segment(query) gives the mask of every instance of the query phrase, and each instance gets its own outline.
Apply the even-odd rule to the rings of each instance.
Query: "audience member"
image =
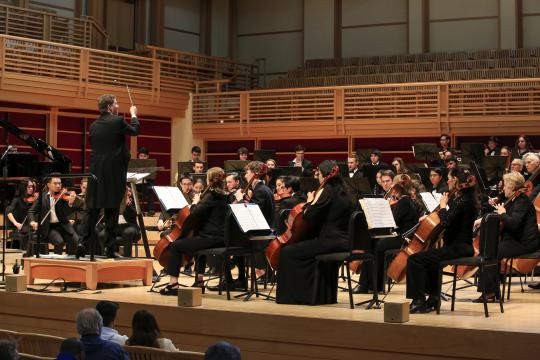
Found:
[[[204,359],[207,360],[241,360],[241,354],[239,348],[225,341],[221,341],[217,343],[210,346],[206,351]]]
[[[143,346],[163,349],[167,351],[179,351],[175,346],[170,339],[162,337],[156,320],[153,314],[146,310],[139,310],[134,315],[132,321],[132,334],[129,338],[126,343],[128,345]]]
[[[15,341],[6,339],[1,339],[0,342],[0,360],[15,360],[19,359],[19,357],[17,351],[17,347]]]
[[[67,338],[62,342],[59,355],[56,358],[56,360],[80,360],[84,359],[84,347],[82,343],[79,339],[75,338]]]
[[[84,346],[84,351],[86,360],[125,360],[129,359],[127,353],[123,350],[122,346],[112,341],[104,340],[100,337],[103,324],[103,319],[97,310],[90,308],[80,310],[76,317],[76,324],[78,333],[81,341]]]
[[[96,305],[96,309],[102,317],[103,321],[103,327],[101,333],[101,339],[112,341],[121,345],[124,345],[129,336],[124,335],[120,335],[118,331],[114,328],[117,312],[119,308],[119,304],[115,302],[109,301],[101,301]]]

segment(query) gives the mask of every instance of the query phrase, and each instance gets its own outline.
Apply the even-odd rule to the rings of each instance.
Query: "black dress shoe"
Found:
[[[113,250],[115,249],[110,248],[106,248],[106,257],[109,258],[114,259],[119,257],[119,255]]]
[[[365,287],[360,285],[356,285],[352,290],[352,293],[355,294],[368,294],[369,292],[368,288]]]
[[[177,296],[178,294],[178,284],[168,284],[168,285],[161,289],[159,293],[162,295],[167,296]]]
[[[539,290],[540,290],[540,282],[538,282],[534,283],[528,284],[528,287],[532,289]]]
[[[228,284],[229,291],[246,291],[247,289],[245,282],[239,281],[240,280],[235,280],[231,283],[233,284]],[[225,281],[222,281],[221,286],[221,288],[219,285],[215,286],[211,286],[207,287],[208,290],[213,291],[227,291],[227,289]]]
[[[76,250],[75,255],[77,259],[78,259],[85,256],[85,249],[84,245],[80,244],[78,244]]]
[[[411,303],[409,307],[409,310],[411,314],[424,312],[423,311],[426,309],[426,301],[423,299],[414,299]]]
[[[490,294],[486,294],[486,302],[491,303],[493,303],[499,300],[501,298],[496,294],[492,293]],[[475,303],[483,303],[483,297],[481,294],[478,298],[473,300],[472,302]]]

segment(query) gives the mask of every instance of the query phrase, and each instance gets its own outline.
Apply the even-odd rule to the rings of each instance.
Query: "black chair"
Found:
[[[316,296],[318,288],[318,268],[320,262],[344,262],[346,269],[350,308],[353,309],[355,305],[353,299],[350,270],[350,262],[360,260],[367,262],[374,262],[374,256],[372,255],[371,240],[367,231],[366,221],[363,212],[359,211],[355,211],[350,218],[348,227],[349,243],[349,251],[343,252],[337,252],[319,255],[315,257],[316,261],[314,279],[315,279],[312,303],[315,304]],[[376,271],[373,271],[373,287],[377,289]],[[368,309],[373,305],[372,301],[368,301]],[[365,302],[355,304],[357,305],[365,304]],[[357,244],[357,240],[360,240],[358,247]],[[359,250],[366,252],[356,252]],[[361,230],[366,230],[365,233]]]
[[[224,238],[225,246],[222,247],[206,249],[198,251],[193,254],[197,259],[201,256],[205,256],[208,257],[213,255],[220,259],[219,274],[218,273],[219,281],[219,295],[222,294],[221,288],[223,279],[225,280],[225,286],[227,294],[227,300],[231,300],[230,291],[230,285],[227,280],[227,276],[224,276],[225,271],[229,271],[230,257],[234,256],[239,257],[252,258],[253,252],[252,248],[249,243],[240,238],[239,234],[242,234],[239,230],[238,225],[231,211],[228,211],[225,218]],[[198,268],[196,265],[196,271],[195,278],[198,279]],[[205,280],[209,281],[210,279]]]
[[[510,269],[509,273],[508,270],[505,275],[505,279],[503,282],[503,287],[502,296],[504,299],[506,288],[506,283],[508,283],[507,294],[507,300],[511,300],[510,299],[511,280],[514,273],[513,263],[515,259],[527,259],[536,260],[540,261],[540,250],[535,252],[521,255],[506,259],[505,262],[505,268]],[[523,282],[521,278],[521,274],[519,275],[520,280],[521,292],[524,292]]]
[[[480,228],[480,235],[479,256],[458,258],[441,262],[439,267],[438,288],[441,294],[442,282],[443,268],[447,266],[454,266],[452,286],[452,296],[451,311],[454,311],[456,290],[457,272],[457,266],[475,266],[479,267],[479,274],[482,274],[486,268],[495,267],[498,275],[499,271],[498,248],[500,225],[500,216],[495,213],[488,213],[482,218]],[[485,316],[489,317],[485,290],[483,287],[482,294]],[[501,313],[504,313],[503,302],[503,295],[499,299]],[[440,314],[441,301],[439,296],[439,301],[437,307],[437,314]],[[497,281],[499,286],[499,281]]]

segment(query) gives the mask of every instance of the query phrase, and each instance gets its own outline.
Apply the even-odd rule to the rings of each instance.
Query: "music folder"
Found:
[[[237,204],[229,204],[233,215],[237,222],[240,228],[244,233],[251,232],[263,232],[267,233],[271,231],[271,230],[267,222],[258,205],[253,203],[241,203]]]
[[[152,187],[158,198],[163,208],[166,212],[180,210],[189,205],[185,198],[178,187],[160,186],[154,186]]]
[[[432,212],[439,206],[440,202],[440,198],[442,195],[435,197],[436,196],[434,193],[426,192],[420,192],[420,195],[423,202],[430,213]]]
[[[389,203],[386,199],[382,198],[364,198],[359,200],[359,202],[364,212],[367,224],[369,229],[388,228],[397,228],[391,208]]]

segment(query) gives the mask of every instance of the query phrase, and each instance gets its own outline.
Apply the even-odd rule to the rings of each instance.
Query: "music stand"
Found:
[[[418,143],[412,145],[412,148],[415,159],[420,161],[424,161],[424,163],[428,163],[429,160],[436,158],[438,158],[439,149],[435,144],[431,143]]]
[[[191,173],[193,172],[193,167],[194,163],[190,161],[186,161],[188,162],[179,162],[177,163],[178,169],[178,174],[182,174]],[[207,163],[205,162],[203,162],[203,171],[207,172]]]
[[[347,176],[343,178],[343,179],[345,183],[352,191],[353,192],[359,195],[362,194],[370,194],[372,189],[370,185],[369,181],[366,177],[356,178],[351,178]]]
[[[501,179],[504,172],[506,168],[506,164],[508,160],[508,156],[485,156],[482,162],[482,166],[486,173],[487,179],[489,183],[496,182]]]
[[[281,171],[281,175],[284,176],[293,176],[302,177],[302,169],[301,167],[289,166],[286,166],[282,167],[276,167]]]
[[[300,180],[300,190],[305,193],[307,194],[309,192],[314,191],[318,189],[320,185],[319,180],[314,178],[308,177],[301,177]]]
[[[206,188],[207,182],[207,174],[205,173],[190,173],[189,175],[193,180],[193,184],[199,180],[200,178],[204,184]]]
[[[132,170],[135,172],[151,172],[151,176],[150,174],[147,178],[144,178],[150,180],[155,180],[157,176],[157,172],[148,171],[145,169],[152,168],[157,168],[157,160],[155,159],[130,159],[128,165],[128,171]]]
[[[477,180],[477,184],[479,187],[482,193],[486,194],[490,190],[489,186],[486,185],[487,181],[487,177],[485,173],[484,169],[478,167],[478,166],[475,161],[471,161],[470,164],[470,169],[473,173]]]
[[[276,150],[266,149],[260,149],[254,151],[254,160],[262,162],[266,162],[269,158],[270,159],[276,160]]]
[[[249,160],[225,160],[224,163],[224,170],[226,173],[231,172],[244,172],[244,167],[251,161]]]
[[[367,178],[370,184],[371,189],[372,188],[377,184],[376,181],[376,175],[378,171],[385,169],[386,171],[387,167],[386,166],[376,165],[365,165],[361,168],[365,178]]]
[[[348,177],[349,177],[349,172],[348,165],[346,161],[336,161],[337,166],[338,164],[340,174],[343,178]]]
[[[370,149],[357,149],[355,152],[357,158],[360,164],[371,163],[371,154],[372,150]]]
[[[481,164],[484,157],[484,144],[480,143],[463,143],[460,145],[461,149],[462,162],[467,163],[473,160],[477,164]]]

